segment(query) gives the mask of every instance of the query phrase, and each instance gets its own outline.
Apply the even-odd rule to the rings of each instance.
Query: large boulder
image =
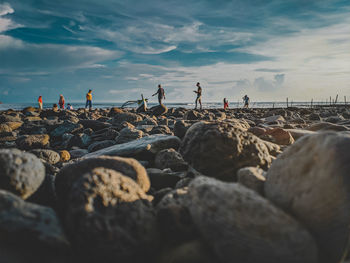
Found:
[[[350,182],[349,178],[350,164],[350,137],[347,135],[343,135],[331,132],[324,132],[318,134],[302,137],[293,145],[284,151],[275,161],[267,173],[267,179],[265,183],[265,193],[266,197],[278,206],[290,213],[307,227],[314,236],[319,247],[321,262],[339,262],[343,255],[346,249],[350,232],[349,228],[350,216]]]
[[[342,125],[335,124],[328,122],[321,122],[319,123],[315,123],[306,128],[308,129],[306,130],[313,131],[345,131],[349,130],[348,128]]]
[[[3,123],[4,124],[0,124],[0,133],[7,133],[12,132],[12,130],[7,124]]]
[[[295,141],[290,132],[281,128],[273,128],[268,130],[267,130],[265,134],[271,136],[272,136],[274,142],[279,145],[289,145],[294,143],[294,141]]]
[[[102,130],[102,129],[110,127],[111,125],[110,123],[98,121],[99,120],[90,120],[86,119],[86,120],[83,119],[78,122],[84,126],[84,128],[90,128],[95,131]]]
[[[0,189],[4,189],[9,191],[19,196],[24,199],[28,198],[31,195],[37,190],[43,181],[45,177],[45,168],[41,161],[34,155],[29,153],[22,152],[16,149],[2,149],[0,152]]]
[[[186,161],[194,168],[205,175],[228,181],[236,181],[236,173],[238,169],[248,166],[259,166],[263,168],[269,167],[272,160],[268,150],[264,142],[254,135],[239,128],[230,123],[215,123],[199,122],[190,127],[183,140],[180,148],[180,152]]]
[[[141,188],[130,178],[114,170],[103,168],[97,168],[88,172],[76,181],[69,194],[69,201],[67,205],[64,221],[66,230],[72,241],[77,251],[90,262],[139,262],[152,256],[157,238],[156,219],[151,202],[151,197],[147,196]]]
[[[235,183],[227,183],[206,177],[198,177],[191,182],[189,187],[188,194],[190,199],[189,206],[190,213],[193,221],[201,235],[209,246],[213,249],[220,261],[226,263],[238,262],[253,263],[259,262],[278,263],[282,262],[287,263],[296,263],[300,262],[309,263],[314,263],[318,262],[317,253],[317,247],[313,238],[304,228],[304,227],[291,217],[271,204],[271,203],[253,191]]]
[[[154,107],[151,108],[151,111],[154,116],[160,116],[166,114],[168,112],[168,108],[163,104],[159,104],[161,105],[158,105]]]
[[[126,176],[130,177],[138,183],[142,190],[146,192],[150,189],[150,182],[145,169],[139,162],[133,159],[119,157],[101,156],[99,157],[86,159],[64,166],[57,175],[55,180],[55,184],[57,196],[59,201],[61,205],[65,205],[65,202],[69,192],[75,181],[76,181],[85,174],[89,172],[95,168],[102,167],[114,170],[121,173]]]
[[[50,136],[46,134],[38,134],[36,135],[25,135],[18,137],[18,139],[16,141],[18,148],[25,150],[37,149],[41,149],[49,147],[50,141]]]
[[[153,160],[155,155],[161,150],[171,148],[178,149],[180,145],[180,140],[177,136],[159,135],[151,135],[143,138],[126,143],[114,145],[88,154],[83,158],[95,157],[103,155],[115,156],[130,157],[135,158],[139,160]]]
[[[188,123],[183,120],[179,120],[175,122],[174,128],[174,132],[175,136],[180,137],[178,138],[183,138],[185,135],[188,129],[192,124],[190,123]]]
[[[256,167],[246,167],[239,169],[237,173],[238,181],[238,182],[248,188],[253,190],[262,195],[264,194],[264,184],[266,180],[265,176],[266,172],[261,169]]]
[[[0,244],[1,262],[48,262],[50,263],[65,262],[69,246],[69,244],[59,221],[53,209],[46,207],[26,202],[20,198],[6,191],[0,189]]]
[[[94,152],[99,150],[105,148],[112,146],[116,144],[115,140],[106,140],[102,141],[98,141],[93,143],[89,145],[88,150],[88,152]]]

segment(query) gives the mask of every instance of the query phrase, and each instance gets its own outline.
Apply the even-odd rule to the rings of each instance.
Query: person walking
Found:
[[[61,93],[59,100],[58,104],[59,104],[60,109],[64,109],[65,107],[65,100],[62,94]]]
[[[91,112],[92,106],[92,90],[89,90],[87,94],[86,95],[86,101],[85,110],[89,105],[89,109]]]
[[[250,98],[246,95],[241,99],[243,99],[244,105],[243,109],[244,108],[248,108],[249,106]]]
[[[38,105],[40,110],[44,109],[43,108],[43,105],[42,96],[39,96],[38,101]]]
[[[223,101],[224,105],[224,110],[225,110],[229,107],[228,102],[228,101],[225,97]]]
[[[160,85],[159,83],[157,92],[152,95],[153,96],[157,95],[158,93],[158,101],[161,106],[162,104],[162,100],[165,99],[165,92],[163,88],[161,87],[161,83]]]
[[[199,82],[197,82],[196,87],[197,85],[197,90],[194,90],[194,91],[197,95],[195,102],[195,109],[197,109],[197,104],[199,101],[200,106],[200,110],[202,110],[202,104],[201,100],[202,96],[202,89]]]

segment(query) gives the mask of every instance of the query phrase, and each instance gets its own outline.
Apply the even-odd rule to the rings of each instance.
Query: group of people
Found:
[[[193,91],[196,95],[195,104],[195,108],[196,110],[199,102],[200,107],[200,110],[202,110],[202,88],[199,82],[198,81],[196,85],[197,89]],[[157,92],[152,95],[153,96],[159,95],[158,96],[158,101],[161,106],[162,102],[165,98],[165,92],[161,85],[159,83]],[[85,110],[88,106],[90,111],[92,108],[92,90],[89,90],[87,94],[86,95],[86,99]],[[65,99],[63,95],[61,94],[59,98],[58,104],[60,109],[65,109]],[[244,108],[248,108],[250,100],[248,96],[246,95],[242,98],[244,103]],[[42,96],[39,96],[38,101],[39,109],[43,109],[43,101]],[[229,106],[229,103],[226,97],[223,101],[225,111]],[[67,110],[73,110],[73,106],[72,105],[68,103],[67,106]],[[53,108],[58,108],[57,104],[54,104]]]
[[[89,90],[87,94],[86,95],[86,103],[85,108],[89,107],[89,110],[93,109],[92,108],[92,90]],[[55,104],[53,106],[54,109],[58,109],[58,107],[59,106],[60,109],[65,109],[65,99],[63,95],[61,94],[59,97],[58,106]],[[41,95],[40,95],[38,99],[38,105],[40,110],[44,109],[43,108],[43,99]],[[73,110],[73,106],[69,103],[68,102],[66,109],[69,110]]]
[[[199,82],[196,83],[197,90],[192,91],[197,94],[195,101],[195,108],[196,110],[199,102],[200,108],[201,110],[202,108],[202,89]],[[157,92],[152,95],[153,96],[158,95],[158,100],[159,104],[162,104],[162,100],[165,99],[165,92],[161,85],[159,83]],[[242,98],[244,103],[244,108],[248,108],[249,106],[250,98],[246,95]],[[224,98],[223,102],[225,111],[229,106],[229,104],[227,98]]]

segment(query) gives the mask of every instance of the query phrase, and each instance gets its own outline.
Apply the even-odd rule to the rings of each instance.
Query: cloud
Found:
[[[66,45],[46,44],[31,44],[8,36],[0,35],[0,53],[1,69],[14,72],[21,71],[39,71],[43,70],[48,71],[53,71],[72,70],[86,68],[93,68],[97,69],[106,67],[99,63],[109,60],[117,59],[121,57],[123,53],[119,51],[103,49],[99,47]]]
[[[260,91],[264,92],[269,91],[274,91],[277,89],[282,87],[284,81],[285,75],[286,74],[278,74],[274,76],[274,81],[268,80],[263,77],[256,78],[253,84],[254,87]]]
[[[5,15],[14,13],[14,9],[10,6],[11,5],[7,3],[3,3],[1,4],[0,2],[0,16],[4,16]]]

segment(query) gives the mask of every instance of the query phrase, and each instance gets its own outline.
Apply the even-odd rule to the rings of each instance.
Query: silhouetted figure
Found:
[[[165,92],[163,88],[162,88],[160,84],[158,85],[158,89],[156,93],[151,96],[154,96],[158,94],[158,100],[159,104],[162,104],[162,100],[165,99]]]
[[[250,98],[246,95],[242,98],[244,103],[244,108],[248,108],[249,106]]]
[[[200,106],[200,109],[202,109],[202,104],[201,100],[202,96],[202,89],[199,82],[197,82],[196,87],[197,85],[197,90],[194,91],[197,95],[195,102],[195,109],[197,109],[197,104],[199,101]]]

